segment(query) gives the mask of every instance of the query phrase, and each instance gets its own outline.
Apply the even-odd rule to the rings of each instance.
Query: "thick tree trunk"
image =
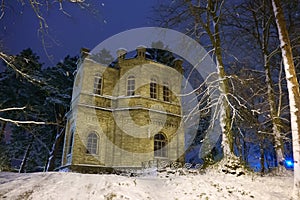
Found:
[[[231,110],[230,108],[228,95],[229,93],[229,85],[225,70],[222,56],[221,45],[220,33],[219,26],[219,18],[220,17],[216,16],[216,12],[212,13],[213,18],[214,30],[214,34],[212,39],[215,50],[217,68],[219,76],[220,82],[220,89],[222,97],[222,104],[221,117],[220,122],[221,120],[222,136],[222,144],[224,156],[225,159],[228,158],[234,157],[234,153],[233,155],[234,149],[234,141],[233,137],[232,128]],[[214,6],[212,2],[208,4],[212,7],[210,9],[214,10],[215,4]]]
[[[300,97],[299,86],[296,75],[291,46],[282,9],[280,2],[280,0],[272,0],[273,9],[276,20],[279,36],[281,46],[282,56],[283,61],[285,70],[286,77],[289,96],[289,102],[291,119],[292,139],[293,146],[294,168],[294,187],[293,198],[300,199]]]
[[[221,123],[222,133],[222,144],[224,156],[224,158],[229,158],[233,156],[233,135],[231,129],[231,110],[229,106],[228,99],[228,82],[223,65],[221,65],[217,62],[218,69],[219,73],[220,83],[220,87],[222,98],[221,119],[220,118]]]
[[[209,0],[207,1],[207,5],[205,11],[209,17],[208,16],[205,23],[202,19],[199,14],[199,10],[196,5],[195,7],[191,0],[184,0],[188,5],[192,15],[195,19],[195,24],[201,25],[208,35],[214,49],[214,52],[216,57],[216,61],[219,78],[220,84],[220,90],[222,101],[220,117],[220,120],[222,132],[222,143],[224,158],[226,160],[235,157],[233,151],[234,141],[233,137],[232,128],[231,110],[228,97],[229,91],[229,84],[224,67],[222,55],[221,41],[220,34],[219,26],[220,21],[220,17],[218,14],[221,8],[217,3],[223,4],[220,2]]]
[[[284,160],[284,158],[282,140],[280,132],[280,122],[278,109],[276,105],[276,100],[274,90],[274,83],[273,83],[269,59],[270,61],[270,54],[268,49],[270,34],[270,27],[271,23],[270,16],[267,16],[266,11],[267,2],[264,0],[263,3],[263,16],[262,25],[263,31],[261,37],[262,50],[264,61],[264,65],[266,80],[267,90],[268,102],[270,110],[270,116],[272,123],[272,129],[274,141],[274,146],[276,154],[278,168],[282,171],[284,167],[281,165],[278,164]]]

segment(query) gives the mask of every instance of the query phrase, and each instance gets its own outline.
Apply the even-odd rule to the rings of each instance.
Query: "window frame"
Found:
[[[98,135],[96,132],[90,132],[87,137],[86,146],[86,153],[90,155],[97,155],[98,153],[99,136]]]
[[[150,98],[154,99],[158,99],[158,88],[157,79],[155,78],[151,78],[150,82],[149,86],[150,84],[150,92],[149,90],[150,94]]]
[[[167,102],[170,102],[171,98],[170,97],[170,90],[168,82],[164,82],[163,85],[163,100]]]
[[[94,84],[93,93],[97,95],[102,95],[103,81],[103,77],[101,73],[96,73],[94,76]]]
[[[168,152],[167,145],[168,141],[166,136],[162,133],[160,132],[154,135],[154,157],[161,158],[168,158]]]
[[[129,96],[134,96],[135,94],[135,76],[133,75],[129,75],[131,76],[128,76],[127,80],[126,95]]]

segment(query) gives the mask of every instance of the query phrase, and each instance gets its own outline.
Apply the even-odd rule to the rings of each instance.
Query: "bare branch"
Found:
[[[23,110],[27,107],[23,106],[25,107],[16,107],[10,108],[0,109],[0,112],[12,111],[17,110]]]
[[[25,73],[24,73],[20,70],[13,64],[14,56],[9,56],[3,52],[0,52],[0,59],[1,59],[10,67],[17,73],[19,74],[30,82],[33,83],[37,83],[41,84],[43,82],[39,80],[32,77]]]
[[[40,125],[44,125],[48,124],[46,122],[30,121],[22,121],[9,119],[0,117],[0,121],[3,121],[12,123],[17,125],[18,126],[21,124],[35,124]]]

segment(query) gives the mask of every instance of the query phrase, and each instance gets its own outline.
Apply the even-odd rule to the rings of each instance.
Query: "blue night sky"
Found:
[[[152,8],[155,4],[155,1],[145,0],[128,0],[124,1],[120,0],[95,0],[89,1],[93,5],[90,7],[99,13],[94,15],[93,12],[86,9],[82,9],[77,5],[69,3],[64,3],[64,10],[72,16],[69,17],[61,12],[57,3],[53,4],[48,10],[43,13],[49,26],[46,44],[49,55],[53,56],[53,63],[52,65],[43,49],[43,45],[38,34],[39,23],[31,7],[28,5],[21,6],[20,2],[15,0],[11,2],[9,7],[7,7],[4,17],[0,20],[1,28],[0,35],[6,52],[14,55],[27,48],[31,48],[36,53],[40,56],[41,60],[47,67],[55,64],[61,60],[67,55],[75,56],[79,54],[80,48],[85,47],[91,49],[104,40],[118,33],[129,29],[148,26],[154,26],[154,22],[150,20],[154,16]]]

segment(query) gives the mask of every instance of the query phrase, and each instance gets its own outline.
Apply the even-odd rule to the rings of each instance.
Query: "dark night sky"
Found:
[[[14,0],[13,2],[9,2],[11,6],[7,8],[4,17],[0,22],[1,29],[0,34],[1,39],[4,45],[5,51],[10,54],[16,54],[24,49],[29,47],[41,57],[41,61],[47,66],[50,66],[57,63],[67,55],[73,56],[78,54],[81,47],[92,48],[110,36],[129,29],[154,25],[150,18],[153,17],[152,7],[155,6],[155,1],[145,0],[92,0],[92,8],[99,12],[95,15],[92,11],[80,9],[76,4],[64,3],[64,10],[69,13],[71,17],[66,16],[60,11],[57,3],[51,6],[48,11],[43,12],[49,26],[49,36],[46,44],[48,53],[53,56],[53,64],[51,63],[43,49],[43,45],[41,39],[38,35],[38,21],[33,11],[29,5],[21,6],[19,1]]]

